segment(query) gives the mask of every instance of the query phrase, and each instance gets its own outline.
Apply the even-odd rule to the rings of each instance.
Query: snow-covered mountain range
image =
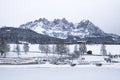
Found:
[[[76,40],[80,40],[83,39],[81,40],[94,41],[94,42],[98,41],[98,43],[105,42],[105,41],[108,42],[120,42],[120,36],[114,34],[110,34],[106,33],[100,29],[100,28],[95,25],[89,20],[83,20],[78,23],[75,24],[66,20],[65,18],[61,19],[55,19],[52,21],[48,21],[48,20],[44,18],[40,18],[39,20],[32,21],[25,24],[20,25],[19,29],[20,28],[25,29],[29,29],[34,31],[40,34],[47,35],[53,37],[63,39],[74,40],[78,39]]]
[[[67,39],[69,35],[70,36],[74,36],[82,38],[87,37],[97,37],[102,35],[106,35],[106,33],[105,33],[91,22],[88,20],[82,20],[80,23],[74,24],[72,22],[68,22],[65,18],[61,19],[55,19],[52,21],[48,21],[48,20],[44,18],[40,18],[39,20],[34,20],[36,21],[25,23],[27,24],[20,25],[20,28],[29,29],[30,29],[38,33],[51,36],[52,37],[60,38],[63,39]]]

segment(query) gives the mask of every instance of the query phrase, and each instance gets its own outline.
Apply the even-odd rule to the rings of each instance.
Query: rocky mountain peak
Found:
[[[83,32],[88,32],[90,36],[91,35],[95,35],[94,34],[100,35],[104,35],[104,31],[103,31],[92,23],[90,20],[82,20],[79,24],[78,22],[77,29],[79,29]]]

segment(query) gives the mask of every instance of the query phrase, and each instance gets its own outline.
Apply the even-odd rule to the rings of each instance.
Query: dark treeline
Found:
[[[49,44],[54,43],[52,44],[60,42],[64,42],[65,40],[55,38],[51,37],[50,37],[46,35],[39,34],[31,30],[27,29],[28,30],[24,29],[16,28],[8,27],[4,27],[6,28],[1,28],[0,31],[0,36],[5,39],[7,43],[19,43],[19,41],[24,41],[34,44]]]

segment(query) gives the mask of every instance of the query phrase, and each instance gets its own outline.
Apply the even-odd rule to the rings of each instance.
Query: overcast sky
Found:
[[[48,20],[52,20],[56,18],[60,18],[60,19],[65,17],[68,21],[72,22],[77,23],[84,19],[88,19],[93,22],[96,26],[99,26],[99,28],[108,33],[115,33],[120,35],[120,0],[0,0],[0,26],[13,26],[17,27],[21,24],[31,21],[33,21],[40,18],[44,18],[44,17],[48,19]]]

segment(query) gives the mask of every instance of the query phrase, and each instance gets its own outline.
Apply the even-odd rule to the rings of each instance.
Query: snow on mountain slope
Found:
[[[71,23],[73,22],[68,22],[65,18],[61,19],[55,19],[52,21],[48,21],[48,20],[44,18],[40,18],[39,20],[35,20],[34,22],[29,22],[20,26],[20,28],[29,29],[36,31],[38,33],[39,33],[51,36],[53,37],[65,39],[68,38],[69,34],[71,36],[81,37],[82,38],[89,36],[93,36],[91,37],[96,36],[94,37],[98,36],[105,35],[105,33],[97,27],[91,22],[88,20],[84,20],[79,23],[75,24]]]
[[[88,20],[84,20],[82,21],[77,25],[77,29],[81,31],[80,32],[84,33],[88,35],[100,34],[98,35],[102,34],[101,35],[103,34],[104,36],[104,32],[101,30],[91,22]]]

